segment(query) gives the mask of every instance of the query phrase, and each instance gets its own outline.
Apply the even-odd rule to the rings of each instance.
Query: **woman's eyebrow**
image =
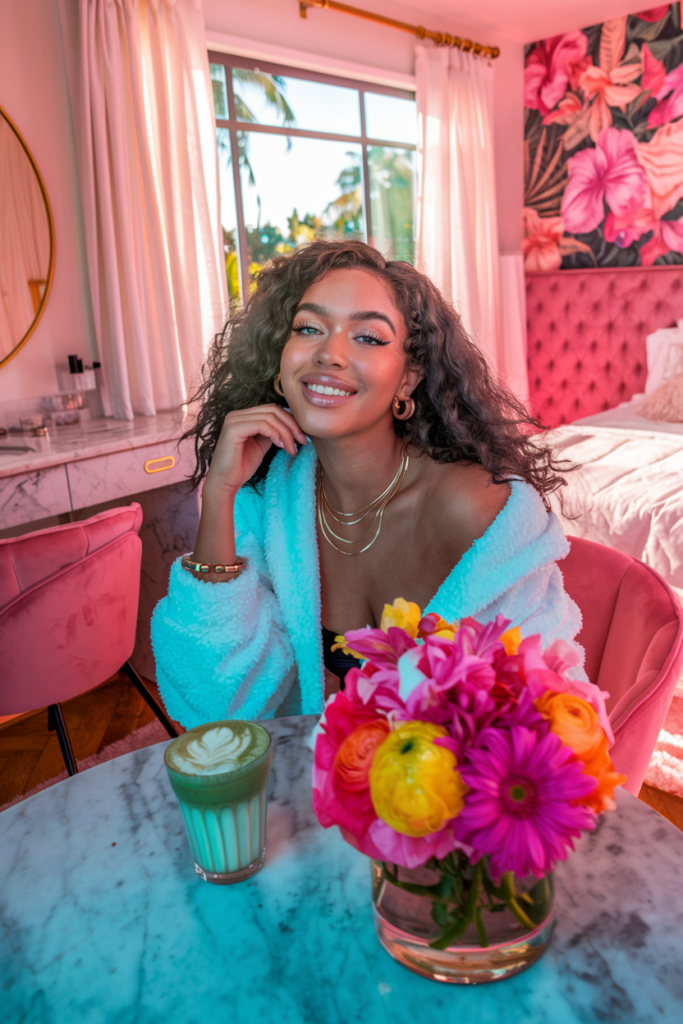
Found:
[[[355,311],[350,314],[349,319],[357,322],[359,321],[380,320],[387,324],[396,337],[396,331],[394,325],[389,317],[385,314],[379,311],[373,310],[366,310],[364,311]],[[333,314],[328,308],[315,303],[301,303],[298,307],[296,313],[307,311],[319,316],[326,318],[331,318]]]
[[[349,319],[353,321],[359,321],[380,320],[386,323],[389,327],[394,335],[396,337],[396,330],[390,318],[385,314],[379,311],[371,310],[365,311],[356,311],[351,314]]]

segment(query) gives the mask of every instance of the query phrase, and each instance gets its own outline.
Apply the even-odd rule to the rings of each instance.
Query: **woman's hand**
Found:
[[[231,412],[226,417],[212,458],[211,465],[205,484],[204,491],[217,491],[224,495],[233,495],[252,477],[272,443],[284,449],[293,457],[296,453],[296,442],[306,445],[307,439],[290,412],[275,404],[269,404]]]

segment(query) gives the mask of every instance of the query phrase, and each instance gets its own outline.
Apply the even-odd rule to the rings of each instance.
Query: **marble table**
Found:
[[[570,860],[557,869],[558,924],[549,953],[528,971],[503,982],[473,987],[445,985],[418,977],[394,962],[379,945],[372,926],[368,862],[331,831],[320,829],[310,809],[310,751],[306,745],[313,718],[289,718],[266,723],[275,740],[268,822],[268,856],[262,873],[234,887],[211,886],[195,876],[178,809],[163,767],[164,743],[121,757],[67,780],[0,814],[0,1002],[3,1024],[137,1024],[214,1022],[412,1024],[435,1021],[462,1024],[483,1022],[573,1024],[680,1021],[683,1017],[683,835],[654,811],[622,791],[617,812],[604,816],[596,833],[585,837]]]

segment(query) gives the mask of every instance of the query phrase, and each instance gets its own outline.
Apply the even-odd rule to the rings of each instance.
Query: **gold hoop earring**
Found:
[[[415,409],[415,403],[412,398],[402,399],[396,396],[393,401],[393,414],[396,419],[401,420],[408,420],[413,416]]]
[[[281,386],[281,373],[278,373],[274,381],[273,386],[275,393],[281,397],[285,397],[284,393]]]

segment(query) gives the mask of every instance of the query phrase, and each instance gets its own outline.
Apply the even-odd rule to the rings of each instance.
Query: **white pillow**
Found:
[[[676,327],[660,329],[647,336],[646,341],[648,373],[645,388],[645,394],[649,395],[670,379],[683,371],[683,319],[679,319]]]

